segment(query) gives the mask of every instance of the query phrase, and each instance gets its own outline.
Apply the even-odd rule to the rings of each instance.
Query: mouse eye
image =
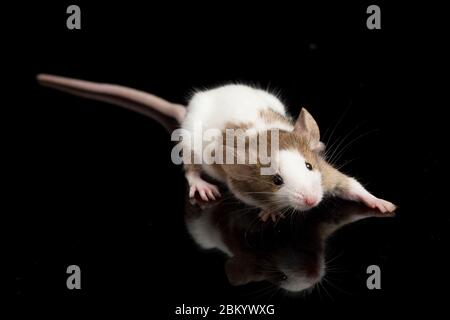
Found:
[[[274,175],[273,179],[273,183],[276,185],[281,185],[285,182],[283,182],[283,178],[278,174]]]
[[[279,280],[282,281],[286,281],[288,278],[286,274],[285,273],[281,273]]]
[[[306,168],[311,171],[313,169],[312,165],[308,162],[305,162]]]

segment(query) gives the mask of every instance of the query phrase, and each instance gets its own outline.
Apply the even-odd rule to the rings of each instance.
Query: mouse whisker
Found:
[[[327,275],[326,274],[323,278],[323,281],[335,289],[345,294],[350,295],[351,295],[351,293],[345,290],[340,287],[335,283],[332,282],[330,277]]]
[[[343,147],[339,151],[332,161],[334,162],[338,161],[347,149],[354,143],[364,137],[375,132],[380,131],[377,129],[373,129],[356,137],[350,141]]]
[[[325,282],[326,282],[325,277],[321,277],[323,278],[321,280],[317,282],[322,288],[329,298],[333,301],[334,301],[333,297],[332,296],[326,288],[324,281]]]
[[[361,122],[355,126],[340,139],[336,139],[332,144],[329,149],[328,152],[325,152],[325,159],[330,158],[329,162],[331,163],[333,158],[335,154],[339,149],[339,148],[352,134],[358,130],[365,121]],[[330,156],[330,152],[332,152],[331,154]]]
[[[345,110],[341,115],[338,120],[335,124],[328,138],[327,137],[326,145],[328,145],[332,138],[335,132],[335,131],[342,121],[350,109],[352,105],[353,101],[351,98]],[[328,132],[330,127],[328,127],[325,132],[323,136],[325,138]]]

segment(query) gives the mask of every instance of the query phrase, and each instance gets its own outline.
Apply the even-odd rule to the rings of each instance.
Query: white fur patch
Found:
[[[325,266],[321,263],[319,275],[315,277],[310,277],[296,273],[291,270],[287,270],[283,272],[288,276],[288,280],[280,284],[282,288],[288,291],[295,292],[299,292],[313,286],[322,279],[325,274]]]
[[[189,233],[195,241],[201,248],[206,249],[212,249],[216,248],[230,256],[234,256],[223,241],[219,230],[215,227],[213,227],[211,220],[211,213],[203,212],[201,216],[198,218],[187,221],[186,225]]]
[[[292,206],[301,209],[305,209],[296,201],[295,194],[298,193],[306,197],[311,197],[320,201],[323,196],[323,190],[321,182],[321,175],[319,171],[313,168],[313,171],[308,170],[305,163],[305,158],[296,150],[282,150],[279,152],[278,165],[279,173],[283,179],[284,184],[277,193],[281,197],[290,201]]]
[[[183,128],[190,129],[193,121],[201,121],[205,129],[211,128],[224,129],[224,125],[229,122],[238,123],[255,123],[259,116],[259,114],[262,110],[271,109],[283,115],[286,114],[284,105],[274,96],[269,93],[262,90],[243,85],[227,85],[218,88],[198,93],[193,96],[188,106],[188,113],[186,119],[183,124]]]
[[[202,136],[205,130],[213,129],[224,130],[228,123],[240,124],[244,124],[248,125],[257,132],[275,128],[288,131],[293,131],[293,126],[282,121],[278,121],[268,124],[260,116],[261,111],[272,109],[282,115],[286,116],[285,107],[277,97],[263,90],[257,89],[244,85],[227,85],[218,88],[196,93],[191,100],[188,105],[186,118],[182,124],[182,128],[187,130],[192,135]],[[202,156],[204,147],[210,142],[206,140],[203,145],[191,147],[195,154]]]

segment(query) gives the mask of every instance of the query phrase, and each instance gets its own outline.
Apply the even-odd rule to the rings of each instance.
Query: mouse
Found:
[[[331,238],[339,231],[344,232],[344,227],[360,220],[372,217],[377,218],[392,217],[359,203],[345,200],[331,202],[324,199],[325,205],[315,209],[315,214],[307,215],[290,215],[290,219],[280,220],[275,224],[269,224],[259,221],[257,209],[237,201],[230,195],[226,200],[203,209],[186,201],[185,220],[187,231],[196,245],[207,252],[214,250],[222,253],[225,257],[224,268],[229,283],[233,286],[239,286],[262,281],[269,282],[276,288],[280,288],[290,293],[306,292],[313,289],[328,273],[332,272],[331,259],[326,254]]]
[[[341,172],[326,160],[324,153],[325,145],[320,139],[320,130],[316,121],[306,108],[302,108],[296,120],[287,113],[287,108],[276,95],[262,89],[243,84],[227,84],[210,89],[194,91],[186,106],[182,104],[173,103],[149,93],[118,85],[93,82],[46,74],[40,74],[36,77],[41,84],[64,90],[76,90],[81,92],[120,98],[138,103],[175,120],[180,128],[194,137],[200,136],[203,143],[190,143],[190,139],[181,139],[185,176],[189,186],[189,196],[204,203],[215,201],[221,197],[219,184],[225,185],[238,200],[260,209],[259,217],[264,221],[271,220],[275,221],[289,211],[306,212],[320,204],[323,198],[330,196],[363,203],[370,208],[376,209],[385,214],[392,214],[396,209],[396,205],[389,201],[374,196],[356,179]],[[214,150],[230,151],[226,135],[229,130],[241,131],[246,135],[244,161],[217,163],[210,159],[214,152],[208,153],[206,149],[213,144]],[[276,143],[278,147],[270,150],[271,174],[262,174],[262,170],[267,167],[259,152],[252,153],[248,137],[258,136],[255,143],[259,148],[263,143],[271,145]],[[215,134],[211,137],[206,137],[205,132],[214,129]],[[252,162],[248,161],[252,156],[256,161]],[[260,139],[263,135],[270,138]],[[276,132],[276,139],[272,138]]]

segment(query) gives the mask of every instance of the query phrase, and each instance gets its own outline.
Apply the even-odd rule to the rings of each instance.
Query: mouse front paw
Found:
[[[377,198],[373,196],[369,197],[366,197],[362,198],[363,203],[369,207],[374,209],[378,209],[380,212],[385,213],[393,213],[396,209],[397,207],[392,203],[383,199]]]
[[[191,184],[190,183],[189,197],[194,199],[197,193],[202,201],[208,202],[209,200],[215,201],[217,196],[217,198],[222,197],[216,185],[211,184],[207,182],[202,179],[197,179],[196,181]]]

